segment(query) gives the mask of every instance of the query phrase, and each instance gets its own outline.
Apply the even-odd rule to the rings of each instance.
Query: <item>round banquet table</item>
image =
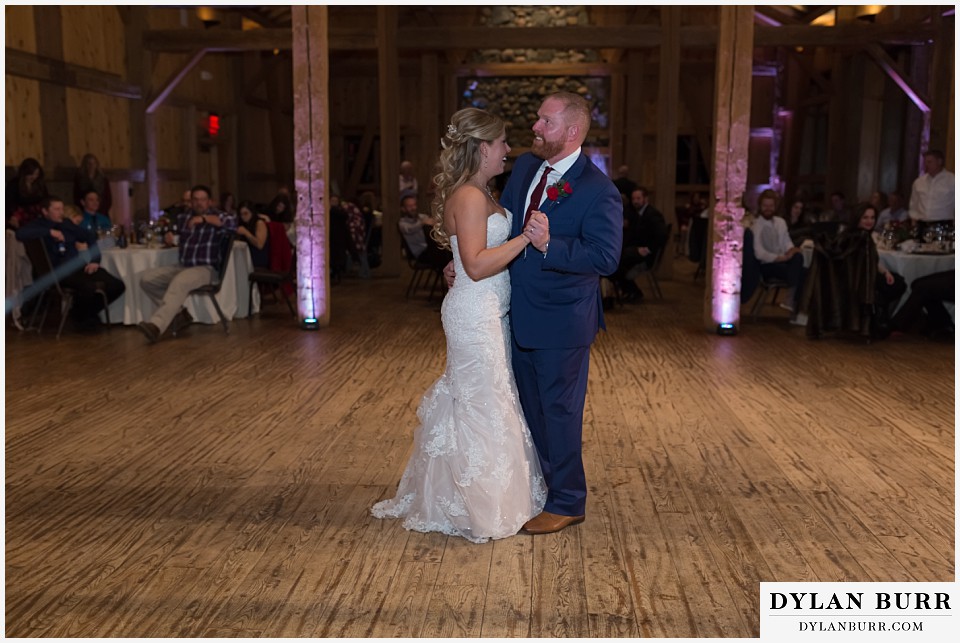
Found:
[[[150,248],[135,245],[127,248],[112,248],[102,250],[101,266],[124,282],[126,289],[124,294],[111,304],[109,311],[111,322],[134,325],[151,317],[156,307],[139,285],[139,274],[150,268],[178,264],[178,248]],[[246,317],[251,311],[259,311],[259,293],[257,289],[253,289],[253,302],[249,301],[249,289],[248,276],[253,270],[248,244],[237,241],[234,245],[229,267],[217,298],[218,302],[226,318]],[[220,322],[213,304],[207,295],[193,295],[184,304],[196,322],[211,324]]]

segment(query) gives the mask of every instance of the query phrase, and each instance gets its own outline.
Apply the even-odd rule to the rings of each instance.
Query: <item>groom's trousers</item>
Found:
[[[520,399],[539,457],[548,492],[545,511],[566,516],[585,516],[586,484],[582,458],[582,427],[589,366],[589,346],[557,349],[524,349],[513,341],[512,363]]]

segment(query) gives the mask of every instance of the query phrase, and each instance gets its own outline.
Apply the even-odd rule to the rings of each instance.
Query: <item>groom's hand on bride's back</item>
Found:
[[[448,288],[452,288],[455,278],[455,270],[453,261],[450,261],[443,270],[443,274]]]

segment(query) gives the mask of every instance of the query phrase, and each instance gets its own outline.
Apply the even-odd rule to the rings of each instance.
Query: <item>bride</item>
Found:
[[[413,451],[394,498],[374,504],[372,514],[378,518],[404,518],[403,527],[420,532],[436,531],[478,542],[515,535],[526,521],[540,513],[547,495],[534,445],[521,408],[510,361],[508,308],[510,300],[509,272],[504,269],[530,242],[531,227],[509,240],[512,214],[496,202],[486,187],[491,178],[503,172],[505,156],[508,152],[504,121],[480,109],[467,108],[454,113],[441,146],[440,173],[433,178],[437,188],[433,208],[436,221],[432,236],[453,251],[456,280],[442,303],[442,322],[446,337],[447,357],[445,372],[424,395],[417,412],[421,423],[414,433]]]

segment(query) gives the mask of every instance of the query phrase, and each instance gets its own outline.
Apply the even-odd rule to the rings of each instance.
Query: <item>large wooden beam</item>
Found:
[[[929,143],[931,148],[941,150],[952,155],[954,146],[953,139],[949,134],[951,119],[955,116],[952,108],[954,75],[955,71],[955,17],[946,21],[937,10],[934,17],[934,24],[939,30],[934,42],[934,49],[931,64],[931,80],[930,95],[932,102],[931,125]]]
[[[661,23],[663,34],[663,43],[660,50],[659,82],[657,100],[656,176],[654,205],[662,212],[668,224],[673,224],[673,230],[677,230],[675,207],[676,197],[676,154],[679,104],[680,66],[680,7],[663,5],[661,9]],[[666,251],[660,272],[667,278],[672,277],[673,253]]]
[[[898,64],[892,59],[880,45],[873,43],[865,47],[866,51],[872,59],[908,97],[921,112],[925,114],[931,111],[929,98],[918,88],[913,85],[900,68]]]
[[[118,75],[91,68],[64,62],[59,60],[7,47],[5,51],[5,70],[6,74],[108,95],[136,100],[141,98],[140,86],[126,82]]]
[[[614,48],[631,49],[659,47],[663,42],[660,27],[653,25],[614,25],[610,26],[581,26],[568,28],[538,27],[519,29],[494,29],[487,27],[458,26],[434,27],[406,27],[398,31],[398,48],[404,50],[451,50],[480,49],[495,46],[499,48]],[[828,46],[861,47],[871,43],[907,44],[923,42],[934,36],[935,30],[931,25],[894,23],[881,25],[854,23],[834,26],[793,25],[757,27],[755,41],[758,46]],[[201,47],[214,51],[259,51],[291,48],[290,29],[258,29],[246,31],[214,29],[168,29],[145,32],[144,46],[151,51],[186,52]],[[375,37],[368,28],[335,28],[330,35],[330,49],[334,51],[364,50],[373,51],[378,47]],[[708,48],[716,45],[717,29],[709,25],[689,25],[679,29],[680,44],[685,48]]]
[[[206,49],[196,49],[182,66],[173,72],[164,84],[158,91],[156,95],[151,98],[146,109],[147,113],[154,114],[171,93],[187,75],[200,61],[206,53]]]
[[[710,226],[707,248],[707,283],[711,285],[705,291],[704,322],[708,331],[715,332],[720,323],[738,325],[742,271],[743,215],[742,199],[747,180],[754,36],[753,9],[748,6],[721,6],[720,11],[720,37],[716,55],[715,110],[716,114]]]
[[[626,60],[627,64],[626,87],[625,122],[630,123],[631,127],[626,127],[625,138],[626,145],[623,163],[627,164],[631,172],[631,178],[645,185],[649,185],[642,174],[643,146],[644,142],[642,120],[642,112],[643,98],[648,89],[644,84],[644,66],[646,53],[639,50],[628,51]],[[622,163],[618,160],[613,161],[617,167]]]
[[[397,98],[400,94],[397,58],[397,10],[395,6],[377,6],[378,59],[378,92],[380,135],[380,169],[382,221],[382,273],[391,276],[399,274],[400,266],[399,232],[397,226],[399,219],[399,152],[400,134]]]
[[[148,27],[148,9],[144,6],[131,6],[120,12],[124,25],[124,37],[126,57],[126,81],[136,90],[137,96],[129,105],[130,151],[130,159],[132,167],[139,168],[139,178],[128,178],[128,184],[131,188],[132,198],[127,209],[119,212],[111,212],[112,219],[124,227],[127,233],[133,229],[136,211],[142,212],[149,207],[149,186],[134,186],[129,184],[144,183],[147,165],[146,126],[146,102],[143,97],[149,95],[151,79],[151,53],[143,49],[140,43],[143,31]]]
[[[330,321],[329,248],[329,144],[329,63],[327,46],[328,8],[323,5],[293,5],[292,10],[293,36],[293,68],[295,179],[297,198],[296,216],[297,284],[298,311],[301,322],[310,328],[314,323],[326,327]]]

